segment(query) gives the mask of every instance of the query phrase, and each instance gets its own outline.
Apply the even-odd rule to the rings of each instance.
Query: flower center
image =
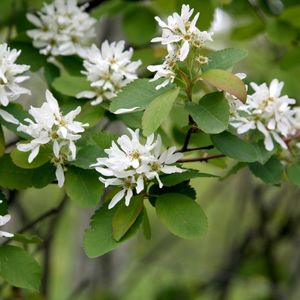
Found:
[[[135,150],[131,152],[130,155],[133,160],[138,160],[140,157],[140,152],[137,150]]]
[[[160,164],[155,162],[151,164],[151,170],[155,172],[159,172],[161,168]]]

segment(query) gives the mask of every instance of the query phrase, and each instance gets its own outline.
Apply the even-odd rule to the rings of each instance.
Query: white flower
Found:
[[[154,77],[151,81],[155,81],[163,77],[164,81],[156,87],[157,90],[173,82],[176,76],[177,61],[184,61],[187,57],[191,48],[198,50],[204,46],[207,41],[212,41],[212,37],[213,33],[209,33],[205,31],[201,31],[196,27],[196,23],[199,17],[199,13],[198,12],[190,22],[190,19],[195,9],[190,9],[190,5],[182,5],[181,14],[175,13],[167,18],[167,24],[158,17],[155,18],[162,29],[162,37],[157,37],[151,40],[153,42],[159,42],[163,45],[167,46],[168,53],[162,65],[154,65],[148,66],[148,70],[156,73]],[[202,59],[197,63],[203,64],[206,57],[198,56]]]
[[[149,81],[155,81],[161,78],[165,79],[162,83],[157,86],[156,87],[157,90],[168,85],[168,84],[173,82],[176,76],[175,70],[176,64],[177,59],[178,59],[175,53],[171,53],[166,56],[164,61],[163,64],[159,65],[151,65],[147,67],[148,70],[152,72],[156,72],[155,76]]]
[[[128,207],[130,200],[134,193],[138,194],[145,189],[145,185],[150,180],[156,178],[161,188],[163,186],[158,176],[162,173],[168,174],[175,173],[180,173],[186,171],[173,165],[183,155],[179,153],[175,153],[175,146],[160,154],[161,144],[161,140],[160,135],[154,142],[154,134],[150,135],[146,140],[145,144],[140,143],[139,129],[135,130],[128,129],[131,135],[131,138],[124,134],[118,138],[117,143],[113,142],[111,147],[105,150],[109,157],[97,158],[97,162],[90,166],[95,168],[102,176],[98,178],[104,183],[105,187],[110,186],[120,186],[122,189],[114,196],[109,205],[110,209],[125,197],[125,203]]]
[[[20,50],[18,51],[15,49],[10,49],[6,43],[0,45],[0,105],[6,106],[12,101],[17,99],[21,95],[26,94],[30,94],[29,90],[18,85],[29,78],[29,76],[20,75],[28,70],[29,70],[30,66],[17,64],[15,63],[17,59],[21,52]]]
[[[28,110],[33,119],[24,119],[29,125],[20,124],[17,131],[21,131],[27,134],[33,138],[29,143],[20,143],[16,146],[20,151],[31,152],[28,158],[28,162],[30,163],[35,159],[39,152],[41,146],[51,143],[52,146],[53,156],[52,162],[56,165],[56,175],[60,188],[64,182],[64,177],[63,166],[66,161],[71,161],[76,159],[76,147],[74,142],[81,137],[80,133],[84,132],[84,127],[89,125],[74,120],[76,116],[80,113],[81,107],[79,106],[74,110],[63,116],[60,111],[59,104],[48,89],[46,92],[46,100],[40,108],[32,107]]]
[[[11,217],[8,213],[7,215],[1,216],[0,217],[0,226],[3,226],[10,221]],[[0,237],[6,237],[10,238],[14,236],[14,234],[3,231],[0,231]]]
[[[168,45],[168,52],[175,52],[179,51],[179,60],[184,61],[188,55],[191,47],[201,48],[205,45],[207,41],[212,41],[212,35],[214,34],[205,31],[201,31],[196,27],[196,23],[199,17],[199,13],[198,12],[190,22],[190,19],[195,9],[190,9],[190,5],[183,5],[181,11],[181,15],[175,13],[167,18],[167,24],[158,17],[154,17],[162,29],[162,36],[152,39],[152,42],[159,42],[163,45]]]
[[[77,95],[77,98],[83,98],[94,99],[91,103],[92,105],[96,105],[107,99],[111,99],[117,95],[117,93],[121,91],[124,86],[138,78],[137,73],[137,68],[141,65],[141,61],[131,61],[133,53],[133,49],[131,48],[125,51],[125,42],[123,41],[108,43],[106,40],[102,45],[100,50],[94,45],[88,50],[86,52],[83,63],[86,70],[81,72],[87,76],[87,81],[91,82],[91,90],[82,92]]]
[[[273,150],[274,146],[274,141],[280,145],[283,149],[287,149],[287,146],[283,139],[288,136],[293,129],[293,111],[291,105],[295,104],[295,100],[290,98],[286,95],[280,96],[284,83],[280,82],[276,79],[273,79],[269,87],[264,83],[260,85],[253,83],[250,84],[254,91],[253,95],[248,95],[246,103],[238,107],[238,114],[231,116],[231,125],[236,128],[238,134],[242,134],[252,129],[258,129],[264,136],[264,140],[265,148],[269,151]]]
[[[84,53],[85,48],[90,46],[91,42],[95,36],[95,30],[94,26],[97,20],[91,18],[89,14],[84,12],[85,6],[77,7],[77,0],[54,0],[54,2],[50,4],[44,4],[43,8],[36,14],[27,14],[28,20],[38,28],[27,31],[27,33],[33,40],[33,44],[35,47],[40,49],[41,54],[54,56],[63,55],[71,55]]]

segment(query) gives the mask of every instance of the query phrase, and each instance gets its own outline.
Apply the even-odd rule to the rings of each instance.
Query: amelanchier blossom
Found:
[[[0,226],[3,226],[10,221],[11,217],[8,213],[7,215],[1,216],[0,217]],[[0,237],[6,237],[10,238],[14,236],[14,234],[4,231],[0,231]]]
[[[167,46],[168,53],[163,64],[155,66],[149,66],[148,69],[152,72],[157,72],[152,81],[156,80],[163,77],[166,80],[156,88],[158,89],[174,81],[176,64],[177,61],[185,61],[189,54],[191,49],[197,51],[206,45],[208,41],[212,41],[213,32],[200,31],[196,26],[200,13],[198,13],[190,20],[195,9],[191,9],[189,5],[183,5],[181,11],[180,15],[176,12],[167,18],[167,22],[162,21],[157,15],[155,18],[162,30],[162,37],[157,37],[152,39],[152,42],[160,42],[162,45]]]
[[[123,41],[108,43],[106,40],[102,45],[100,50],[94,45],[87,51],[83,63],[86,70],[81,72],[87,76],[87,80],[90,82],[91,90],[82,92],[77,95],[77,98],[83,98],[94,99],[91,103],[92,105],[96,105],[107,99],[111,99],[117,95],[117,93],[121,91],[124,86],[138,78],[137,73],[137,68],[141,65],[141,61],[131,61],[133,53],[133,49],[125,50],[125,42]]]
[[[50,4],[44,4],[43,8],[35,14],[27,14],[27,17],[30,22],[38,28],[36,29],[28,30],[27,33],[33,40],[33,44],[35,47],[40,49],[41,54],[54,56],[65,55],[72,55],[76,54],[80,55],[86,48],[90,46],[95,36],[95,26],[96,20],[83,10],[87,7],[84,5],[80,7],[77,6],[77,0],[54,0],[54,2]]]
[[[85,131],[84,127],[89,125],[74,120],[81,110],[80,106],[63,116],[61,112],[57,101],[53,96],[50,91],[46,90],[46,100],[40,108],[32,107],[28,110],[33,119],[26,118],[25,120],[29,125],[20,124],[17,131],[21,131],[27,134],[33,138],[29,143],[19,143],[17,146],[18,150],[25,152],[31,151],[27,161],[30,163],[35,159],[39,152],[41,146],[48,144],[52,145],[53,156],[52,161],[56,167],[56,177],[58,181],[58,185],[62,187],[64,183],[64,165],[65,163],[76,159],[76,147],[75,143],[81,136],[80,134]]]
[[[6,106],[12,101],[18,99],[21,95],[26,94],[31,94],[30,90],[29,90],[18,85],[29,78],[29,76],[22,75],[25,71],[29,70],[30,66],[17,64],[15,63],[17,59],[21,52],[15,49],[10,49],[6,43],[0,45],[0,105]],[[0,109],[0,116],[5,120],[14,124],[18,124],[18,120],[13,116],[4,110]]]
[[[156,178],[161,188],[163,185],[159,177],[163,173],[168,174],[185,172],[185,170],[173,165],[176,161],[182,157],[182,153],[175,153],[176,149],[175,146],[161,153],[161,139],[159,135],[154,142],[154,134],[150,135],[144,144],[140,143],[139,129],[134,131],[128,128],[131,136],[123,135],[119,137],[116,143],[112,141],[112,146],[104,151],[108,154],[108,157],[98,158],[96,163],[92,165],[101,175],[98,179],[105,184],[105,187],[110,186],[120,186],[121,190],[115,195],[109,204],[109,209],[113,207],[125,197],[125,204],[128,206],[134,193],[138,194],[145,190],[148,181]]]
[[[265,83],[258,85],[252,82],[250,85],[254,90],[254,94],[248,96],[245,104],[240,105],[237,109],[237,114],[233,115],[230,122],[232,126],[236,128],[239,135],[255,129],[259,130],[264,135],[264,143],[266,150],[271,151],[274,149],[274,142],[278,143],[283,149],[287,149],[287,146],[284,140],[290,133],[294,131],[294,108],[290,106],[296,103],[295,99],[291,99],[287,95],[281,96],[281,93],[284,83],[280,82],[276,79],[273,79],[269,87]]]

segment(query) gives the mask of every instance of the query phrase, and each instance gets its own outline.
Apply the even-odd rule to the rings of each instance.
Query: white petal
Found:
[[[7,122],[17,125],[19,124],[19,121],[11,114],[1,109],[0,110],[0,116]]]
[[[141,107],[135,107],[131,108],[123,108],[119,109],[112,113],[117,114],[121,114],[128,113],[140,108]]]
[[[0,226],[2,226],[9,222],[11,218],[11,217],[8,213],[7,215],[1,216],[0,217]]]
[[[125,194],[125,189],[123,189],[114,196],[108,206],[108,210],[109,209],[113,208],[124,196]]]
[[[65,176],[64,175],[64,171],[62,165],[57,165],[55,174],[56,176],[56,178],[58,182],[58,186],[61,187],[64,185]]]

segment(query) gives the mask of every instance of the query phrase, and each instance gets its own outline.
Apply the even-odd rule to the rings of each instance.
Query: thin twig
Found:
[[[220,158],[225,157],[225,155],[223,154],[215,154],[217,155],[213,155],[205,157],[191,158],[181,159],[176,162],[182,163],[191,162],[207,162],[208,160]]]
[[[210,145],[206,146],[200,147],[189,148],[185,149],[177,150],[176,153],[181,152],[189,152],[201,150],[209,150],[214,148],[214,145]]]
[[[66,197],[65,197],[58,206],[47,211],[34,220],[28,224],[26,225],[18,231],[15,233],[19,234],[24,232],[30,229],[35,226],[42,221],[53,215],[58,213],[64,205],[67,199]],[[4,245],[10,242],[11,239],[7,239],[2,245]]]

